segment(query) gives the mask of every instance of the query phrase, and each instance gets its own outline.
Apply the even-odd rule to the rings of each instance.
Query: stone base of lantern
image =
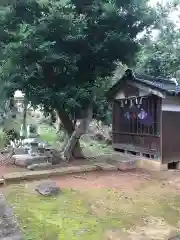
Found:
[[[35,164],[44,163],[48,161],[48,157],[46,156],[39,156],[41,155],[32,156],[28,154],[22,154],[18,155],[13,155],[13,157],[12,157],[14,161],[15,165],[23,167],[26,167],[30,165]]]

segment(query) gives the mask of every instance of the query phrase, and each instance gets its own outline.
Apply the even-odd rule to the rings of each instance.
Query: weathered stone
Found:
[[[47,163],[32,164],[27,166],[27,169],[30,170],[38,170],[51,169],[52,168],[52,164],[47,162]]]
[[[17,148],[14,148],[14,153],[15,155],[24,154],[25,153],[25,149],[21,147]]]
[[[9,206],[6,200],[2,194],[1,192],[0,194],[0,240],[22,240],[22,236],[18,225],[16,217],[13,214],[12,210]]]
[[[30,149],[32,153],[37,153],[38,149],[38,143],[36,142],[32,142],[30,145]]]
[[[117,166],[109,164],[104,162],[105,163],[95,163],[95,166],[97,166],[101,169],[99,170],[109,171],[118,170]]]
[[[54,149],[53,149],[49,151],[46,151],[46,153],[48,157],[48,161],[54,165],[60,164],[60,163],[62,160],[61,153],[58,151]]]
[[[105,140],[105,136],[102,134],[104,133],[98,132],[96,133],[92,136],[93,140],[100,141],[101,141]]]
[[[32,156],[28,154],[22,154],[20,155],[14,155],[13,157],[15,164],[15,165],[19,166],[26,167],[29,165],[38,163],[42,163],[47,162],[47,157],[45,156],[35,155],[37,156]]]
[[[57,186],[55,182],[42,182],[44,183],[40,183],[35,189],[35,191],[44,196],[53,196],[59,193],[60,192],[60,188],[58,187]]]
[[[39,143],[39,141],[35,138],[26,138],[28,139],[24,139],[23,142],[24,145],[28,145],[32,143]]]
[[[124,171],[129,170],[136,169],[136,161],[134,160],[130,160],[132,161],[115,161],[111,163],[113,164],[120,170]]]
[[[52,148],[47,142],[43,141],[39,141],[38,147],[46,149],[47,148]]]
[[[38,146],[38,152],[41,154],[45,153],[45,148],[40,146],[39,148]]]
[[[33,179],[33,180],[38,179],[36,180],[44,178],[47,179],[50,177],[55,176],[60,176],[65,174],[78,173],[94,171],[99,170],[99,167],[94,165],[79,165],[81,166],[77,166],[65,167],[57,168],[49,170],[45,170],[41,171],[42,170],[37,171],[33,171],[17,172],[13,172],[4,174],[3,176],[5,183],[5,184],[16,181],[28,180]]]
[[[112,143],[112,138],[107,138],[106,137],[105,142],[107,145],[111,145]]]

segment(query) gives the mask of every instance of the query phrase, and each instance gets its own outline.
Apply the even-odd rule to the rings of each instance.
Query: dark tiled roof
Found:
[[[158,77],[154,77],[140,74],[136,73],[134,75],[135,79],[139,80],[145,83],[147,83],[153,86],[155,86],[161,89],[168,91],[174,91],[174,92],[176,91],[176,87],[177,87],[175,82],[173,80],[169,79],[165,79]]]
[[[144,84],[145,85],[153,89],[157,90],[161,92],[166,92],[167,94],[174,95],[180,93],[180,85],[176,85],[175,81],[174,81],[170,79],[166,79],[159,77],[155,77],[141,74],[133,72],[131,69],[127,69],[124,75],[109,91],[107,95],[108,98],[110,98],[116,94],[119,89],[121,85],[122,81],[127,80],[133,81]]]

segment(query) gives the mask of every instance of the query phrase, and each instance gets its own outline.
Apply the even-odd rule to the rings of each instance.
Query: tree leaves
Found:
[[[4,34],[0,39],[0,41],[3,46],[1,51],[2,61],[6,61],[11,58],[11,65],[4,64],[1,70],[7,72],[3,77],[4,81],[6,78],[11,84],[25,92],[32,104],[40,104],[48,109],[52,109],[61,105],[71,114],[77,110],[85,109],[91,100],[95,98],[94,107],[98,102],[104,106],[107,104],[103,93],[107,90],[109,81],[115,66],[114,62],[118,60],[128,65],[132,63],[139,46],[136,36],[140,32],[151,25],[155,21],[146,12],[151,12],[148,6],[144,3],[148,2],[143,0],[136,2],[133,0],[125,2],[108,1],[96,1],[88,0],[84,2],[78,0],[64,1],[63,5],[61,1],[15,0],[0,21],[0,29]],[[100,88],[101,94],[96,90]]]
[[[180,79],[179,72],[180,56],[179,54],[180,50],[179,46],[180,40],[180,34],[179,30],[174,22],[170,19],[169,14],[174,12],[178,6],[176,0],[170,2],[163,7],[158,5],[158,13],[160,21],[159,20],[158,25],[159,34],[155,40],[149,39],[146,43],[142,43],[141,51],[138,55],[137,61],[138,59],[137,67],[138,71],[145,72],[148,74],[151,74],[155,76],[170,77],[168,78],[174,77]]]

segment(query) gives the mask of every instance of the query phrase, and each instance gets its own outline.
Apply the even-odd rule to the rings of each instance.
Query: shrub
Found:
[[[2,131],[4,132],[4,140],[7,145],[8,143],[9,145],[10,141],[14,141],[15,139],[19,139],[20,137],[19,133],[13,128],[13,129],[6,130]]]
[[[30,126],[30,133],[35,134],[37,133],[37,126],[32,124]]]

